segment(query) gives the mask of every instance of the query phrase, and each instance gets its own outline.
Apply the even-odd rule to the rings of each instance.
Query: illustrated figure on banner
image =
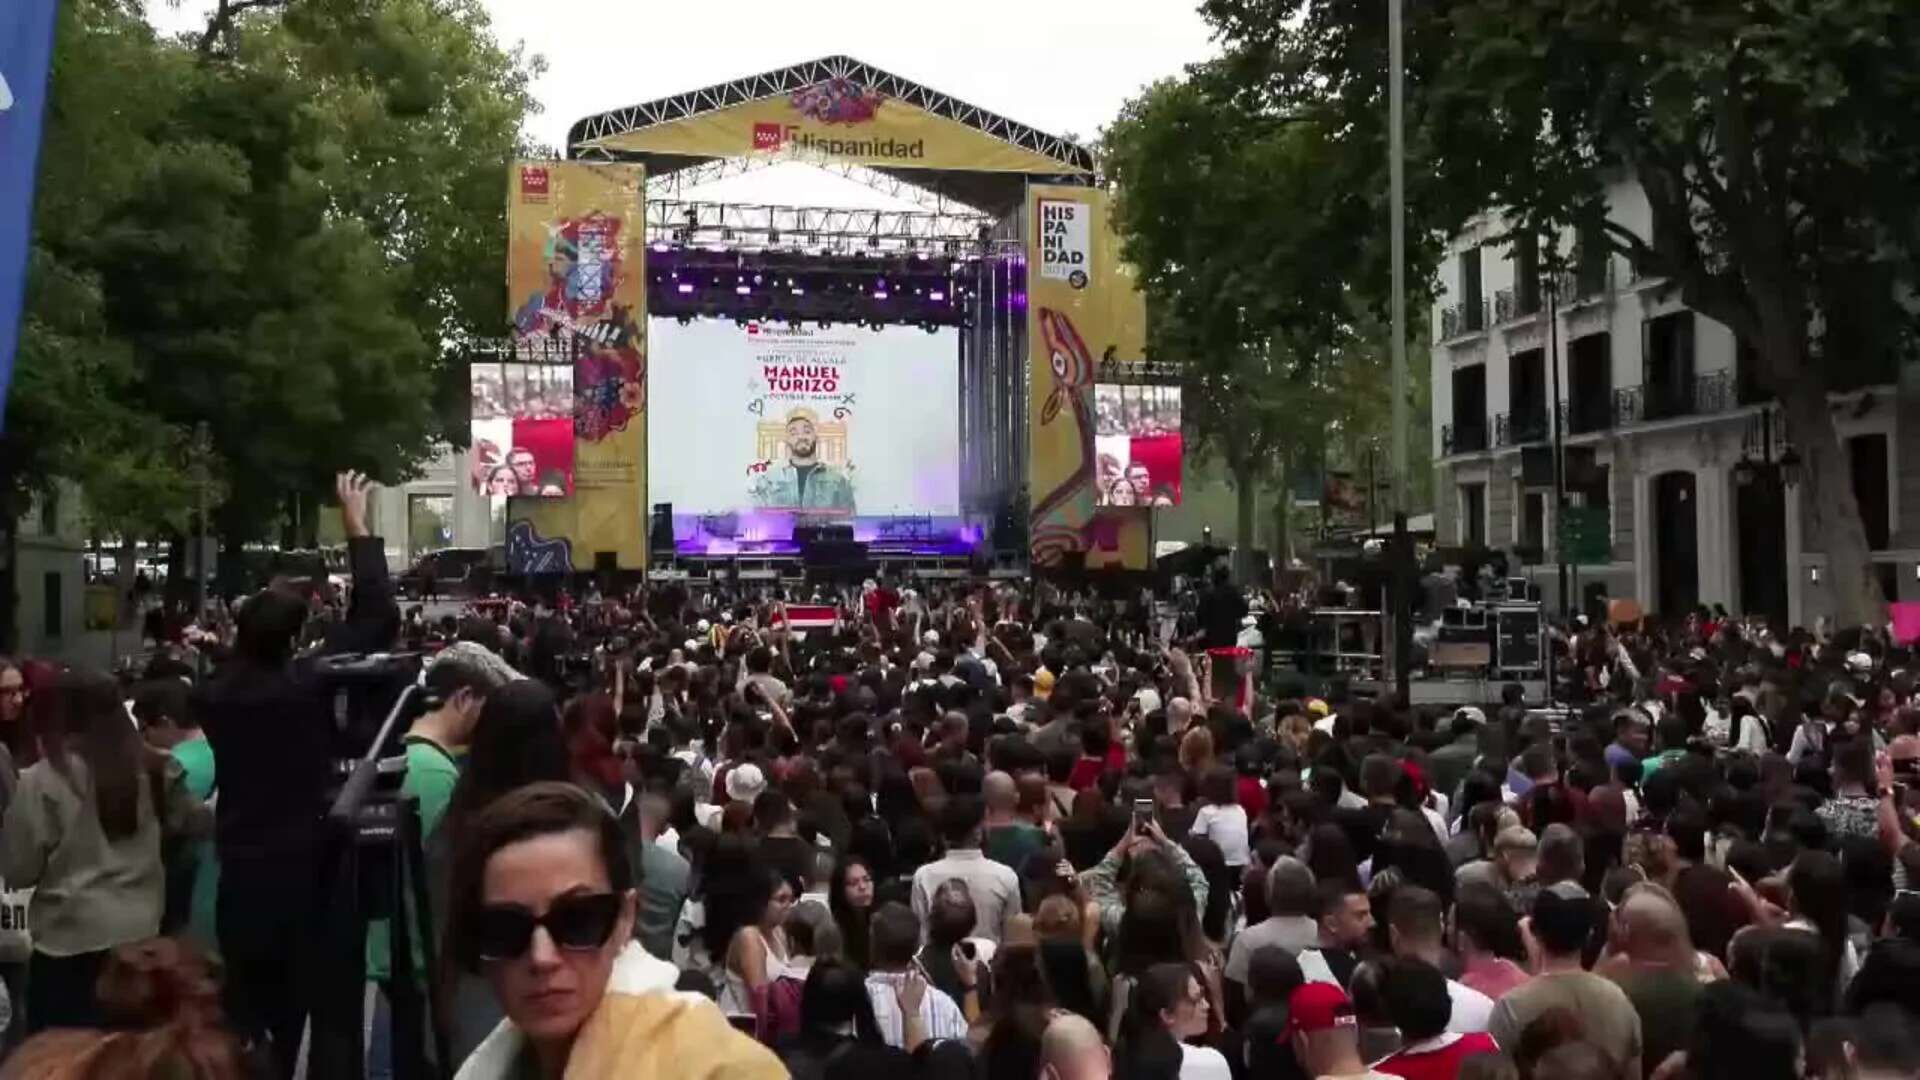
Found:
[[[845,424],[823,425],[812,408],[796,407],[786,412],[783,425],[778,426],[778,452],[770,460],[763,453],[751,469],[750,494],[755,507],[853,514],[855,506],[854,486],[845,462]],[[824,435],[833,435],[831,450],[825,444]]]

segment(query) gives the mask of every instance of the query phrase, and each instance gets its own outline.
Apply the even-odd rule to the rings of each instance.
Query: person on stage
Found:
[[[752,491],[753,502],[757,507],[854,512],[854,497],[851,481],[846,472],[820,459],[816,416],[811,409],[795,408],[786,415],[785,460],[771,463],[755,479]]]

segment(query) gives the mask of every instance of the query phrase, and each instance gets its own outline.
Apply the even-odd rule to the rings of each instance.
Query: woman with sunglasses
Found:
[[[475,814],[455,851],[448,939],[454,961],[486,978],[505,1010],[506,1019],[469,1057],[457,1073],[460,1080],[557,1080],[564,1075],[746,1080],[784,1078],[786,1071],[768,1050],[731,1028],[717,1008],[699,998],[672,992],[678,972],[631,941],[637,902],[634,875],[620,826],[599,800],[570,784],[542,782],[514,791]]]

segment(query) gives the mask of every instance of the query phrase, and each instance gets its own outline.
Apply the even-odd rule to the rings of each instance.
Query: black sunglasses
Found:
[[[613,892],[565,896],[556,899],[545,914],[537,917],[518,905],[500,905],[481,908],[474,919],[471,944],[478,959],[497,961],[519,958],[529,949],[535,927],[544,927],[557,947],[571,951],[592,951],[606,946],[621,915],[621,897]]]

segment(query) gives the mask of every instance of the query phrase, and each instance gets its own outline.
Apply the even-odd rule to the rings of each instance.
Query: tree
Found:
[[[1526,230],[1568,227],[1632,261],[1640,275],[1665,277],[1689,307],[1725,324],[1756,350],[1761,383],[1777,396],[1807,467],[1811,534],[1828,556],[1838,618],[1845,624],[1878,623],[1883,609],[1848,469],[1827,402],[1829,391],[1887,379],[1896,351],[1909,343],[1913,320],[1900,301],[1919,285],[1920,222],[1910,202],[1920,171],[1920,116],[1912,107],[1920,76],[1910,59],[1920,48],[1920,24],[1906,0],[1768,0],[1764,2],[1493,0],[1436,0],[1408,6],[1406,28],[1410,193],[1428,247],[1482,209],[1502,209]],[[1325,109],[1355,133],[1384,130],[1387,27],[1377,9],[1340,0],[1207,0],[1203,9],[1228,44],[1223,67],[1241,93]],[[1605,184],[1624,176],[1646,192],[1652,228],[1643,236],[1606,217]]]
[[[1200,454],[1218,455],[1232,475],[1238,498],[1236,541],[1243,556],[1252,553],[1257,490],[1285,480],[1288,463],[1317,453],[1328,431],[1354,426],[1333,407],[1358,400],[1330,390],[1353,381],[1330,369],[1355,342],[1356,326],[1386,301],[1384,291],[1357,287],[1384,280],[1384,250],[1371,223],[1384,215],[1365,186],[1348,182],[1356,167],[1342,132],[1315,115],[1278,108],[1237,90],[1226,70],[1201,65],[1180,79],[1160,82],[1126,105],[1104,139],[1104,166],[1116,185],[1116,227],[1149,301],[1152,352],[1183,364],[1189,438]]]

